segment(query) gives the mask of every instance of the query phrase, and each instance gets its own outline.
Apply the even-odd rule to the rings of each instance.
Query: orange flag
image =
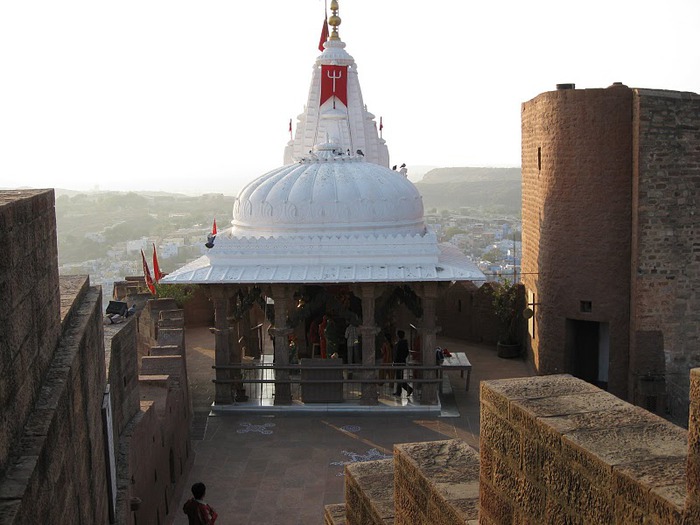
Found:
[[[153,266],[153,270],[155,283],[158,283],[161,278],[164,277],[165,274],[160,271],[155,244],[153,244],[153,260],[152,258]]]
[[[141,250],[142,259],[143,267],[145,282],[151,294],[156,295],[156,292],[146,260],[143,250]]]
[[[212,230],[212,235],[217,235],[217,228],[216,221],[214,218]]]
[[[322,31],[319,43],[319,50],[323,52],[324,50],[324,44],[327,40],[329,35],[329,31],[328,27],[327,18],[324,18],[323,27],[322,26]]]

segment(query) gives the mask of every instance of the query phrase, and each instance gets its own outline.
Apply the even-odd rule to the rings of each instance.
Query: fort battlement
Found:
[[[688,431],[572,376],[563,375],[484,381],[481,385],[481,414],[480,449],[478,453],[459,440],[394,445],[394,459],[356,464],[346,467],[346,500],[344,505],[328,505],[325,511],[325,524],[332,525],[339,523],[452,524],[477,523],[484,525],[523,523],[564,523],[597,524],[624,523],[680,524],[700,522],[700,368],[691,371],[691,413]]]

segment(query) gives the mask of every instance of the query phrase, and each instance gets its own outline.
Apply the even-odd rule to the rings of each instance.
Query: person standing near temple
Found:
[[[385,339],[381,347],[381,365],[390,366],[393,360],[393,349],[392,338],[390,333],[385,333],[384,335]],[[380,370],[379,375],[379,379],[391,379],[392,371],[387,369],[388,370]],[[391,384],[388,386],[393,387],[393,385]]]
[[[204,502],[204,497],[206,493],[206,487],[203,483],[199,482],[192,485],[191,489],[193,496],[183,505],[183,512],[187,515],[189,525],[214,525],[218,515],[211,506]]]
[[[402,389],[406,390],[407,396],[411,396],[413,392],[413,388],[411,387],[403,380],[404,370],[409,353],[408,341],[405,338],[405,333],[402,329],[397,332],[398,340],[394,348],[393,359],[394,366],[398,366],[402,368],[395,371],[395,377],[397,381],[396,391],[394,393],[395,396],[401,396],[402,392]]]
[[[311,322],[308,333],[308,340],[311,347],[311,356],[316,357],[318,352],[320,356],[320,347],[319,324],[318,319],[314,318]]]
[[[345,336],[347,344],[347,364],[361,363],[359,351],[360,347],[359,334],[357,327],[351,323],[349,323],[345,331]]]
[[[322,321],[318,327],[319,342],[320,350],[320,357],[325,359],[327,356],[327,345],[326,330],[328,322],[328,317],[324,314]]]

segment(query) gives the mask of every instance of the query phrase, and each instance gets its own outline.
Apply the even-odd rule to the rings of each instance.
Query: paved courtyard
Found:
[[[189,496],[189,485],[202,480],[207,486],[207,501],[220,513],[216,524],[322,525],[324,504],[344,502],[343,464],[350,462],[376,459],[391,455],[394,443],[460,438],[478,450],[479,414],[479,382],[485,379],[528,376],[534,373],[522,359],[501,359],[496,356],[495,347],[471,344],[438,337],[438,344],[451,350],[466,352],[473,366],[470,390],[465,392],[465,383],[458,372],[448,372],[452,391],[445,401],[446,411],[453,417],[443,417],[436,414],[423,416],[399,412],[379,415],[368,414],[294,413],[256,414],[231,412],[220,414],[210,414],[213,397],[213,337],[207,329],[188,329],[186,334],[188,367],[195,417],[192,442],[196,456],[180,506]],[[187,518],[179,513],[174,524],[187,525]]]

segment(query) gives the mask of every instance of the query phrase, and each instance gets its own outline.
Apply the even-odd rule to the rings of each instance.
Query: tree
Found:
[[[517,296],[517,285],[505,278],[504,281],[493,284],[493,305],[495,313],[499,321],[499,343],[506,345],[515,345],[519,344],[517,331],[518,325]]]

